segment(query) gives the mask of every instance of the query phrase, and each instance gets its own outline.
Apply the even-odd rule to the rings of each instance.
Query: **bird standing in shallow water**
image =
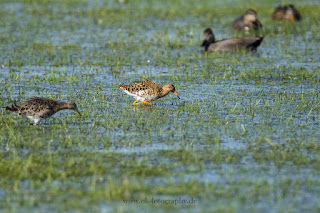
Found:
[[[176,91],[175,92],[175,88],[172,84],[168,84],[164,86],[160,85],[160,84],[144,78],[142,77],[138,77],[144,80],[143,81],[139,81],[134,83],[130,85],[119,85],[119,89],[123,90],[126,93],[136,98],[136,101],[133,102],[133,105],[137,105],[143,103],[152,106],[152,104],[148,101],[153,101],[165,96],[172,92],[180,99]],[[137,101],[141,101],[138,104]]]
[[[6,110],[14,112],[19,113],[19,115],[25,116],[27,117],[34,122],[34,125],[36,125],[41,121],[39,120],[45,119],[50,117],[57,112],[61,110],[68,109],[76,111],[81,117],[81,114],[78,109],[76,105],[73,101],[63,102],[61,102],[45,98],[38,97],[34,97],[25,101],[18,105],[15,102],[12,106],[8,106],[7,105]]]

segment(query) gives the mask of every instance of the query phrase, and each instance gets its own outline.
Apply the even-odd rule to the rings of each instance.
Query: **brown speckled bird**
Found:
[[[34,122],[34,126],[38,124],[40,120],[45,119],[50,117],[57,112],[61,110],[68,109],[76,111],[81,117],[81,114],[78,109],[75,103],[71,101],[65,102],[61,102],[45,98],[37,97],[33,97],[23,102],[18,105],[15,103],[11,106],[6,107],[6,110],[15,112],[19,114],[20,115],[25,116]]]
[[[276,8],[272,15],[272,19],[275,20],[279,20],[296,21],[300,21],[302,18],[300,12],[293,6],[295,5],[290,4],[288,5],[281,6],[281,5]]]
[[[142,77],[138,77],[144,80],[143,81],[139,81],[134,83],[130,85],[119,85],[119,89],[123,90],[126,93],[136,98],[136,101],[133,102],[133,105],[137,105],[143,103],[152,106],[152,104],[148,101],[153,101],[165,96],[172,92],[180,99],[176,91],[175,92],[175,88],[172,84],[168,84],[164,86],[160,85],[160,84],[144,78]],[[137,101],[141,101],[138,104]]]
[[[214,34],[211,28],[207,28],[203,33],[203,41],[201,45],[203,51],[213,52],[214,51],[235,51],[244,49],[247,50],[256,50],[257,48],[261,43],[264,37],[254,37],[234,38],[224,39],[216,42]]]

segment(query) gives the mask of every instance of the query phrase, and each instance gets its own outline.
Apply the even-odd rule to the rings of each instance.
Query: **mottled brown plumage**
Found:
[[[261,43],[264,37],[254,37],[234,38],[224,39],[219,41],[215,41],[215,37],[212,30],[208,27],[203,33],[203,41],[201,45],[203,51],[213,52],[214,51],[235,51],[244,49],[247,50],[256,50],[257,48]]]
[[[231,27],[232,29],[241,31],[242,30],[248,31],[252,29],[257,30],[261,29],[262,28],[262,24],[261,23],[257,17],[257,13],[256,11],[252,9],[248,9],[244,14],[236,18],[232,23]]]
[[[172,84],[168,84],[164,86],[156,82],[146,79],[142,77],[138,77],[144,80],[138,81],[130,85],[119,85],[119,89],[123,90],[123,91],[131,96],[135,96],[136,100],[133,104],[133,105],[137,105],[141,103],[144,103],[151,106],[150,102],[148,101],[153,101],[165,96],[169,93],[172,92],[179,98],[174,86]],[[138,103],[137,102],[137,101],[142,101]]]
[[[302,18],[300,12],[293,6],[295,5],[289,4],[291,5],[287,5],[281,6],[281,5],[276,8],[272,15],[272,19],[274,20],[278,20],[295,21],[300,21]]]
[[[37,124],[40,120],[45,119],[52,116],[52,115],[61,110],[68,109],[76,111],[80,115],[81,115],[75,103],[71,101],[67,102],[62,102],[40,97],[33,97],[23,102],[18,105],[15,103],[11,106],[6,107],[6,110],[18,113],[20,115],[28,117],[30,120],[34,121],[34,125],[38,125]]]

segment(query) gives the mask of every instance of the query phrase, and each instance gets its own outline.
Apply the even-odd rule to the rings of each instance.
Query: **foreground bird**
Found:
[[[33,97],[23,102],[18,105],[15,102],[12,106],[8,106],[7,105],[6,110],[14,112],[19,113],[19,115],[25,116],[34,122],[34,125],[36,125],[41,121],[39,120],[45,119],[52,116],[52,115],[61,110],[68,109],[76,111],[81,117],[81,114],[78,109],[75,103],[71,101],[65,102],[61,102],[45,98],[37,97]]]
[[[242,30],[248,31],[252,29],[257,30],[261,29],[262,27],[262,25],[260,21],[258,20],[256,11],[252,9],[248,9],[244,14],[236,18],[232,23],[231,27],[232,29],[241,31]]]
[[[295,5],[289,4],[291,5],[287,5],[281,6],[281,5],[276,8],[272,15],[272,19],[275,20],[279,20],[296,21],[300,21],[302,18],[300,12],[293,6]]]
[[[202,50],[210,52],[217,51],[233,51],[245,49],[248,50],[256,50],[257,48],[261,43],[264,37],[252,37],[236,38],[224,39],[219,41],[215,41],[215,37],[212,30],[208,27],[203,33],[203,41],[201,45],[202,49]]]
[[[180,99],[176,91],[175,92],[175,88],[172,84],[168,84],[164,86],[160,85],[160,84],[144,78],[142,77],[138,77],[144,80],[140,81],[134,83],[130,85],[119,85],[119,89],[123,90],[127,94],[136,98],[136,101],[133,102],[133,105],[137,105],[143,103],[152,106],[152,104],[148,101],[153,101],[163,97],[167,95],[171,92],[173,93]],[[139,102],[137,104],[137,101],[141,101]]]

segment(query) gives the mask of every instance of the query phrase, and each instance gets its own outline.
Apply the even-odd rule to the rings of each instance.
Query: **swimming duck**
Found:
[[[262,25],[260,21],[258,20],[256,11],[252,9],[248,9],[244,14],[236,18],[232,23],[231,27],[232,29],[241,31],[242,30],[248,31],[252,29],[257,30],[261,29],[262,27]]]
[[[215,37],[211,28],[207,28],[203,33],[203,41],[201,45],[203,51],[213,52],[214,51],[233,51],[245,49],[248,50],[256,50],[257,48],[261,43],[264,37],[254,37],[234,38],[224,39],[219,41],[215,41]]]
[[[275,20],[279,20],[296,21],[300,21],[302,18],[300,12],[295,8],[293,4],[289,4],[291,5],[287,5],[281,6],[281,5],[276,8],[272,15],[272,19]]]

